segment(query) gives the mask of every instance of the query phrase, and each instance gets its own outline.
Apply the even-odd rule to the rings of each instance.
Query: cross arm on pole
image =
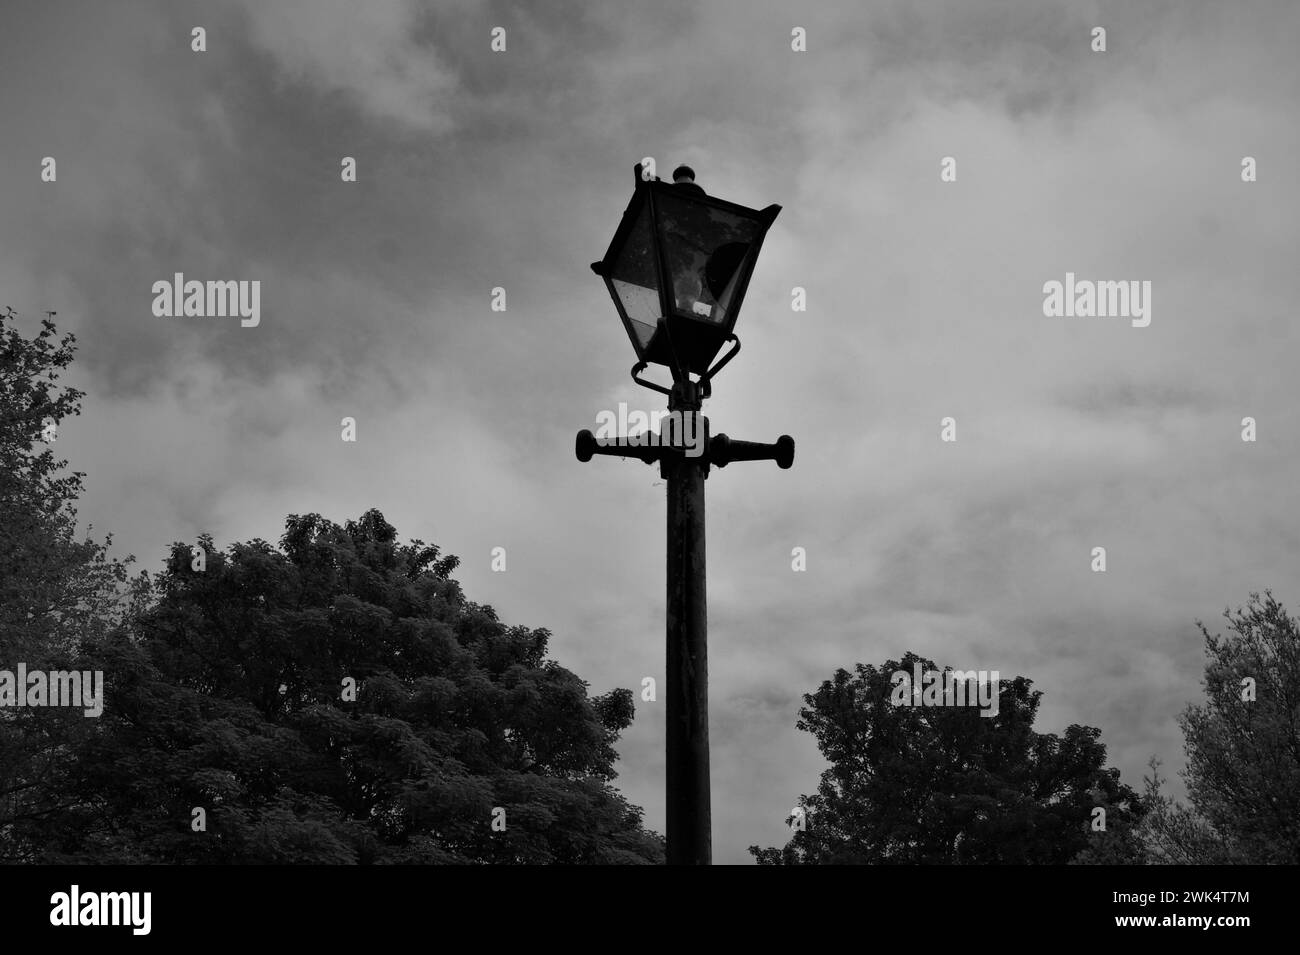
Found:
[[[788,435],[781,435],[775,443],[768,444],[756,442],[730,439],[725,433],[710,437],[708,448],[709,462],[719,467],[724,467],[730,463],[740,461],[774,460],[780,469],[788,469],[792,466],[794,455],[794,439]]]
[[[774,460],[781,469],[788,469],[792,466],[795,448],[793,438],[784,434],[772,444],[732,439],[725,434],[706,436],[704,457],[707,464],[723,467],[733,462],[746,461]],[[647,463],[662,461],[683,453],[683,448],[661,442],[658,434],[649,435],[649,444],[632,444],[625,439],[599,441],[590,430],[582,430],[576,436],[575,453],[579,462],[588,462],[596,455],[632,457]]]
[[[594,455],[633,457],[648,463],[653,463],[661,458],[666,449],[658,446],[650,445],[635,445],[627,443],[626,439],[604,442],[597,440],[591,431],[585,429],[577,433],[575,445],[575,453],[578,460],[585,463],[591,460]]]

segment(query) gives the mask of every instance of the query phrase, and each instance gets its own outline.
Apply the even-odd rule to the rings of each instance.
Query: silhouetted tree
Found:
[[[1148,810],[1137,827],[1135,834],[1141,847],[1141,861],[1154,865],[1216,865],[1247,864],[1251,861],[1230,835],[1217,830],[1194,809],[1179,802],[1162,791],[1164,780],[1159,773],[1160,761],[1154,757],[1148,762],[1152,773],[1144,778],[1145,787],[1144,802]]]
[[[33,339],[21,335],[12,309],[0,311],[0,668],[13,673],[21,662],[30,672],[79,668],[84,662],[83,648],[114,623],[120,584],[126,580],[125,563],[108,558],[107,545],[78,535],[74,504],[82,490],[82,472],[64,473],[67,461],[55,459],[53,448],[63,419],[79,414],[82,392],[58,384],[76,349],[71,333],[56,339],[56,325],[46,318]],[[96,729],[80,710],[56,707],[9,707],[0,708],[0,861],[24,861],[40,853],[40,834],[47,820],[67,810],[69,799],[65,774],[73,748]]]
[[[879,668],[858,663],[853,674],[841,669],[805,699],[797,726],[812,733],[829,765],[815,794],[801,798],[805,825],[784,848],[749,848],[760,864],[914,864],[1067,863],[1091,846],[1111,857],[1131,860],[1137,849],[1130,831],[1144,808],[1138,796],[1119,780],[1119,770],[1104,767],[1106,752],[1098,729],[1072,724],[1061,737],[1032,730],[1041,695],[1025,677],[1000,681],[997,715],[983,716],[975,706],[902,706],[892,703],[894,671],[935,670],[934,663],[910,653]],[[1091,832],[1094,807],[1105,808],[1107,832]]]
[[[314,514],[289,517],[278,549],[258,539],[218,551],[209,537],[201,538],[202,570],[189,546],[174,544],[164,574],[138,579],[129,626],[100,647],[110,684],[104,730],[80,752],[76,808],[48,826],[48,860],[255,863],[648,863],[662,861],[661,841],[641,826],[641,813],[613,790],[615,740],[633,717],[629,689],[589,698],[584,681],[546,657],[548,631],[502,625],[492,608],[469,603],[450,575],[458,561],[417,540],[403,545],[378,510],[340,527]]]
[[[1207,703],[1189,706],[1180,717],[1189,761],[1185,778],[1191,804],[1223,853],[1258,864],[1300,864],[1300,637],[1296,623],[1267,590],[1263,598],[1252,592],[1247,608],[1224,613],[1230,631],[1227,636],[1213,635],[1198,621],[1206,642],[1207,662],[1203,684]]]

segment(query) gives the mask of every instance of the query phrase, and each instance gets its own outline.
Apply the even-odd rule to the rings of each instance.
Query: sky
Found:
[[[707,192],[756,208],[779,203],[736,329],[745,346],[704,405],[714,430],[755,441],[796,438],[794,468],[751,462],[713,471],[707,482],[714,861],[744,864],[747,845],[784,845],[786,816],[825,766],[810,735],[795,729],[802,698],[838,669],[920,653],[940,665],[1026,676],[1043,692],[1037,730],[1100,726],[1111,762],[1136,789],[1153,754],[1182,794],[1179,711],[1202,698],[1203,641],[1195,621],[1223,630],[1222,611],[1267,588],[1292,609],[1300,604],[1295,292],[1300,6],[1290,2],[1011,0],[802,4],[769,0],[551,2],[283,0],[193,3],[6,0],[0,15],[0,296],[30,335],[46,310],[80,342],[68,383],[88,392],[81,415],[60,428],[57,451],[88,476],[79,518],[155,571],[172,541],[278,539],[287,514],[315,511],[341,523],[377,506],[404,538],[423,538],[460,557],[464,591],[511,623],[552,630],[551,655],[601,693],[619,686],[638,691],[636,719],[621,741],[618,786],[663,831],[663,703],[638,699],[643,677],[664,678],[664,487],[655,468],[612,457],[577,463],[573,435],[620,405],[652,412],[661,398],[631,383],[632,350],[590,262],[602,256],[631,192],[634,163],[653,155],[662,173],[688,162]],[[261,321],[154,315],[152,284],[174,276],[261,282]],[[1151,282],[1150,321],[1044,315],[1044,284],[1078,279]],[[357,182],[343,182],[342,157],[356,159]],[[342,418],[355,417],[357,441],[341,440]],[[1256,419],[1257,440],[1242,441],[1242,418]],[[43,158],[56,159],[56,181],[41,181]],[[942,418],[954,418],[956,441],[941,441]]]

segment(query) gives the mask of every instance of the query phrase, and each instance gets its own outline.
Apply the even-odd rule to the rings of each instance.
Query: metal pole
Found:
[[[667,862],[671,865],[711,865],[711,812],[709,762],[707,668],[707,620],[705,558],[705,484],[708,456],[690,457],[676,453],[662,462],[667,484],[667,652],[666,811]],[[704,421],[689,421],[686,416],[700,416],[701,403],[698,385],[682,378],[672,390],[669,411],[680,411],[687,434],[703,434]]]
[[[784,434],[772,445],[731,439],[726,434],[711,435],[700,405],[708,387],[708,377],[694,383],[680,366],[673,368],[675,383],[671,390],[636,377],[645,364],[639,362],[631,372],[636,383],[668,394],[671,415],[661,428],[660,441],[650,446],[622,441],[598,441],[589,429],[578,432],[575,442],[576,459],[587,463],[597,454],[637,458],[647,463],[658,463],[667,485],[666,608],[666,819],[667,863],[674,865],[711,865],[711,816],[708,723],[707,612],[705,562],[705,480],[712,465],[721,468],[738,461],[774,460],[781,469],[793,466],[794,439]]]

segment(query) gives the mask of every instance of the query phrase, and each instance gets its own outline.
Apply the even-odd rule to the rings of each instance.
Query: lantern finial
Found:
[[[673,183],[679,190],[688,191],[694,194],[705,195],[704,190],[695,181],[695,171],[687,165],[680,165],[673,172]]]

